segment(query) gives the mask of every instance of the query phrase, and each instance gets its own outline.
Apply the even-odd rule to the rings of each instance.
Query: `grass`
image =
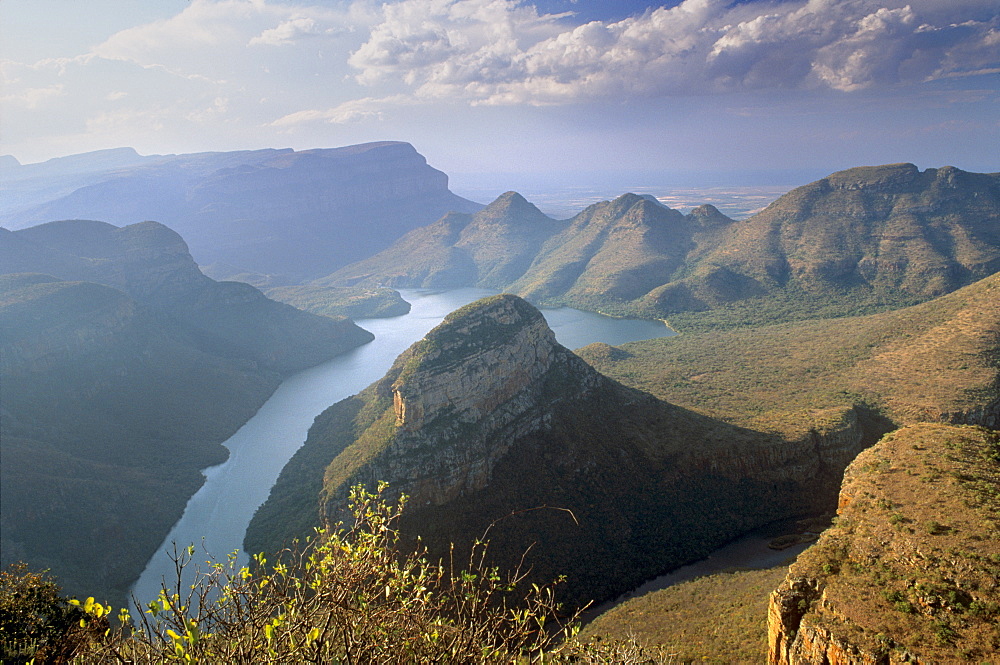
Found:
[[[603,614],[586,627],[580,635],[583,640],[596,638],[624,640],[633,637],[642,644],[660,645],[679,662],[737,663],[766,662],[767,607],[769,593],[780,584],[787,572],[787,566],[778,566],[770,569],[719,573],[683,583],[627,601]]]
[[[605,345],[590,345],[577,353],[604,374],[670,402],[743,426],[800,436],[811,429],[823,430],[836,422],[839,412],[861,403],[881,409],[894,421],[906,423],[974,409],[996,398],[998,381],[997,341],[1000,336],[1000,275],[995,275],[947,296],[905,309],[866,316],[792,323],[750,329],[695,333],[628,344],[613,354]]]
[[[858,457],[846,473],[838,523],[822,535],[818,544],[801,555],[790,570],[790,576],[817,579],[825,602],[813,606],[803,619],[803,626],[818,626],[869,650],[909,651],[923,662],[950,662],[958,656],[974,662],[993,662],[1000,645],[1000,464],[994,458],[1000,435],[981,428],[922,423],[898,430]],[[929,472],[939,474],[930,487],[921,481]]]
[[[387,288],[346,287],[308,285],[278,287],[267,289],[264,293],[270,298],[316,314],[333,317],[347,317],[353,319],[401,316],[409,312],[410,306],[397,291]]]

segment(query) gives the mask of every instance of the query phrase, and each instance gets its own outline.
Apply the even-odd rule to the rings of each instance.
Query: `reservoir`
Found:
[[[133,593],[142,604],[156,598],[162,581],[174,577],[174,566],[167,554],[176,542],[178,550],[195,545],[195,564],[212,558],[223,562],[231,552],[238,551],[238,563],[245,565],[248,559],[241,549],[245,531],[256,509],[265,501],[283,466],[304,442],[315,417],[331,405],[358,392],[383,376],[398,355],[426,334],[454,309],[496,292],[467,288],[444,291],[400,290],[404,298],[413,305],[409,314],[400,317],[360,320],[356,323],[375,334],[375,341],[286,379],[254,416],[224,444],[231,453],[226,463],[203,470],[207,481],[189,501],[184,512],[133,587]],[[598,341],[613,345],[671,335],[672,331],[661,322],[613,318],[569,308],[541,310],[560,343],[572,350]]]

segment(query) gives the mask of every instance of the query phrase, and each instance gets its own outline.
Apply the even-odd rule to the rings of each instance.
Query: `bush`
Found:
[[[191,564],[194,548],[174,553],[178,581],[145,608],[134,629],[130,625],[90,639],[84,662],[341,662],[488,662],[582,657],[588,650],[565,639],[574,636],[576,615],[561,617],[552,586],[518,589],[524,576],[520,570],[505,574],[484,564],[488,545],[478,542],[461,570],[452,562],[429,563],[423,552],[401,553],[396,528],[406,497],[393,507],[380,500],[384,484],[375,495],[355,486],[350,495],[354,525],[319,532],[303,549],[283,551],[273,564],[258,554],[251,568],[235,566],[235,556],[225,563],[215,563],[191,586],[180,583],[180,573]]]
[[[65,662],[87,645],[87,631],[93,622],[82,609],[60,596],[60,586],[45,573],[31,572],[25,563],[15,563],[0,573],[0,663],[26,663],[34,659],[40,662]],[[99,624],[101,617],[93,617]]]

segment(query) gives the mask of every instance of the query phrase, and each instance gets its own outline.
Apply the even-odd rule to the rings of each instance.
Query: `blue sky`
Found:
[[[679,3],[485,0],[108,0],[4,0],[0,5],[0,150],[27,162],[103,148],[132,146],[144,154],[275,147],[332,147],[374,140],[408,140],[436,166],[450,173],[589,177],[609,173],[759,172],[773,170],[830,171],[855,165],[911,161],[922,167],[950,164],[970,170],[1000,171],[1000,10],[995,0],[809,0],[765,1],[685,0]]]

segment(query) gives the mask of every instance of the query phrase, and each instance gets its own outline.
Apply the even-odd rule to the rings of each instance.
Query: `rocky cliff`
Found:
[[[994,431],[978,427],[925,424],[899,429],[859,456],[848,468],[840,495],[837,523],[793,564],[784,583],[772,594],[768,614],[769,662],[782,665],[800,663],[911,663],[984,662],[1000,651],[1000,529],[1000,436]]]
[[[275,551],[291,538],[307,536],[314,525],[340,520],[350,486],[388,481],[392,492],[411,496],[403,527],[408,538],[419,535],[435,556],[445,555],[453,542],[460,552],[488,530],[495,563],[514,568],[528,548],[536,580],[568,575],[567,599],[577,602],[614,595],[654,574],[704,555],[723,542],[772,520],[830,507],[835,497],[837,480],[848,460],[871,440],[857,412],[840,413],[825,432],[816,431],[805,446],[789,445],[774,435],[728,425],[660,401],[600,375],[556,342],[540,313],[520,298],[504,294],[461,308],[399,358],[385,377],[358,395],[331,407],[317,419],[304,446],[290,461],[247,532],[247,551]]]

